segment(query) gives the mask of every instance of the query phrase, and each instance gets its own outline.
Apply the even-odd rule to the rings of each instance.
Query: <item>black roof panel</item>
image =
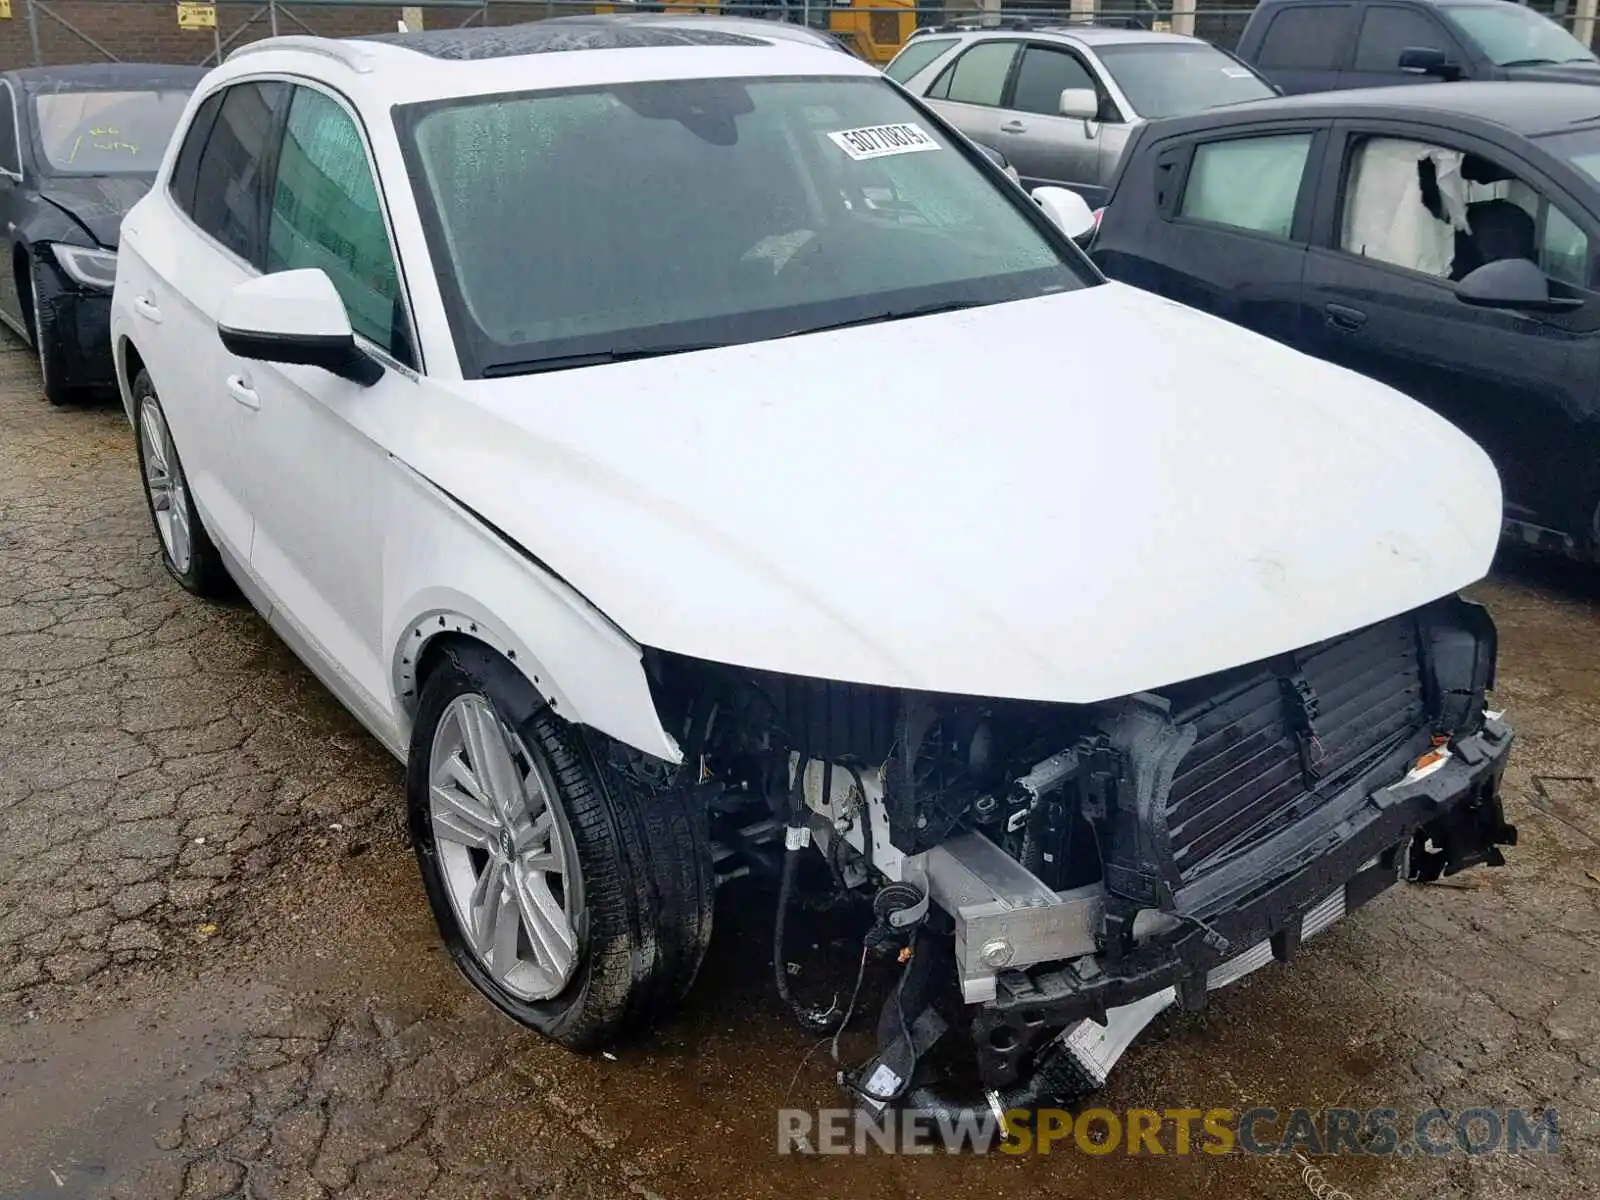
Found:
[[[719,30],[619,24],[553,27],[544,21],[511,26],[366,35],[355,40],[384,43],[399,46],[440,60],[473,61],[554,52],[612,49],[674,47],[762,47],[771,44],[761,40]]]
[[[1193,121],[1196,126],[1231,123],[1231,118],[1252,119],[1267,115],[1279,116],[1334,117],[1342,115],[1375,115],[1373,109],[1395,110],[1389,115],[1452,114],[1474,118],[1532,136],[1579,124],[1600,121],[1600,85],[1498,81],[1422,84],[1300,94],[1230,105],[1172,123]]]

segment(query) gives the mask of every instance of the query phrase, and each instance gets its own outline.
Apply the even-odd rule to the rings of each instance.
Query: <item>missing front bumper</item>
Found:
[[[1243,901],[1190,921],[1112,962],[1089,954],[1066,964],[997,973],[994,998],[979,1011],[972,1022],[981,1076],[990,1088],[1013,1085],[1052,1037],[1074,1058],[1083,1077],[1097,1086],[1147,1022],[1174,1003],[1192,1011],[1203,1006],[1209,992],[1229,985],[1272,960],[1289,961],[1300,944],[1401,879],[1428,880],[1472,865],[1504,863],[1498,847],[1516,843],[1516,829],[1503,821],[1499,790],[1513,734],[1497,717],[1490,716],[1479,733],[1458,743],[1438,764],[1371,793],[1359,810],[1344,816],[1330,833],[1325,851],[1288,874],[1266,877]]]

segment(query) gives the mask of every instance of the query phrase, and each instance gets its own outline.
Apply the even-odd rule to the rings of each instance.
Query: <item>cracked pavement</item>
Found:
[[[0,332],[0,1094],[0,1197],[100,1200],[569,1197],[979,1197],[1107,1193],[1136,1197],[1309,1195],[1292,1161],[1248,1158],[885,1157],[802,1160],[776,1154],[776,1108],[840,1105],[827,1056],[786,1022],[770,992],[765,906],[732,901],[718,907],[719,936],[684,1013],[651,1036],[590,1058],[565,1054],[501,1019],[455,974],[438,943],[402,833],[400,770],[243,605],[209,605],[185,594],[162,572],[135,471],[132,437],[116,404],[54,411],[42,399],[32,356]],[[1557,1108],[1561,1132],[1556,1155],[1320,1160],[1328,1183],[1358,1197],[1600,1196],[1600,790],[1600,575],[1517,562],[1477,589],[1501,625],[1502,663],[1496,698],[1519,733],[1507,782],[1507,814],[1522,832],[1505,871],[1474,871],[1437,886],[1395,888],[1317,940],[1292,966],[1266,968],[1195,1015],[1164,1019],[1136,1043],[1097,1102],[1113,1108],[1299,1106]]]

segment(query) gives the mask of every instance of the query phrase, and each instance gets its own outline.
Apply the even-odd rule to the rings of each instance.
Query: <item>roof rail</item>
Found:
[[[234,49],[225,58],[229,62],[252,53],[274,50],[292,50],[321,55],[334,59],[358,74],[370,73],[372,69],[367,51],[349,41],[308,35],[282,35],[259,40]]]
[[[912,36],[935,33],[1006,31],[1068,32],[1085,28],[1112,28],[1150,31],[1150,22],[1138,16],[1114,17],[1050,17],[1043,19],[1024,17],[1003,17],[991,22],[969,19],[952,21],[936,26],[924,26],[914,30]]]

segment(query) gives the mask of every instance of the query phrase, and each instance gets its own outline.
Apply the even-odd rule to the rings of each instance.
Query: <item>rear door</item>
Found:
[[[998,126],[1001,137],[996,144],[1012,163],[1027,188],[1049,183],[1068,186],[1081,193],[1092,206],[1102,203],[1106,192],[1100,177],[1102,122],[1060,116],[1060,94],[1067,89],[1093,90],[1104,107],[1107,99],[1093,72],[1080,56],[1060,44],[1028,43],[1023,47],[1010,84]]]
[[[1108,275],[1235,322],[1288,344],[1300,337],[1301,290],[1317,174],[1330,122],[1255,123],[1152,141],[1147,133],[1118,183],[1115,202],[1106,209],[1094,246],[1094,259]]]
[[[999,130],[1002,119],[1001,106],[1022,46],[1020,41],[1005,39],[975,41],[958,54],[937,77],[925,97],[929,104],[969,138],[1002,148]]]
[[[1346,85],[1345,79],[1349,66],[1359,8],[1352,4],[1330,3],[1285,6],[1273,14],[1265,32],[1257,60],[1253,64],[1259,72],[1288,94],[1334,90]]]
[[[1445,54],[1447,60],[1464,67],[1468,61],[1456,39],[1436,16],[1424,8],[1380,4],[1367,7],[1362,15],[1351,71],[1346,79],[1346,86],[1382,86],[1439,82],[1439,78],[1399,70],[1399,57],[1405,49],[1436,49]]]

